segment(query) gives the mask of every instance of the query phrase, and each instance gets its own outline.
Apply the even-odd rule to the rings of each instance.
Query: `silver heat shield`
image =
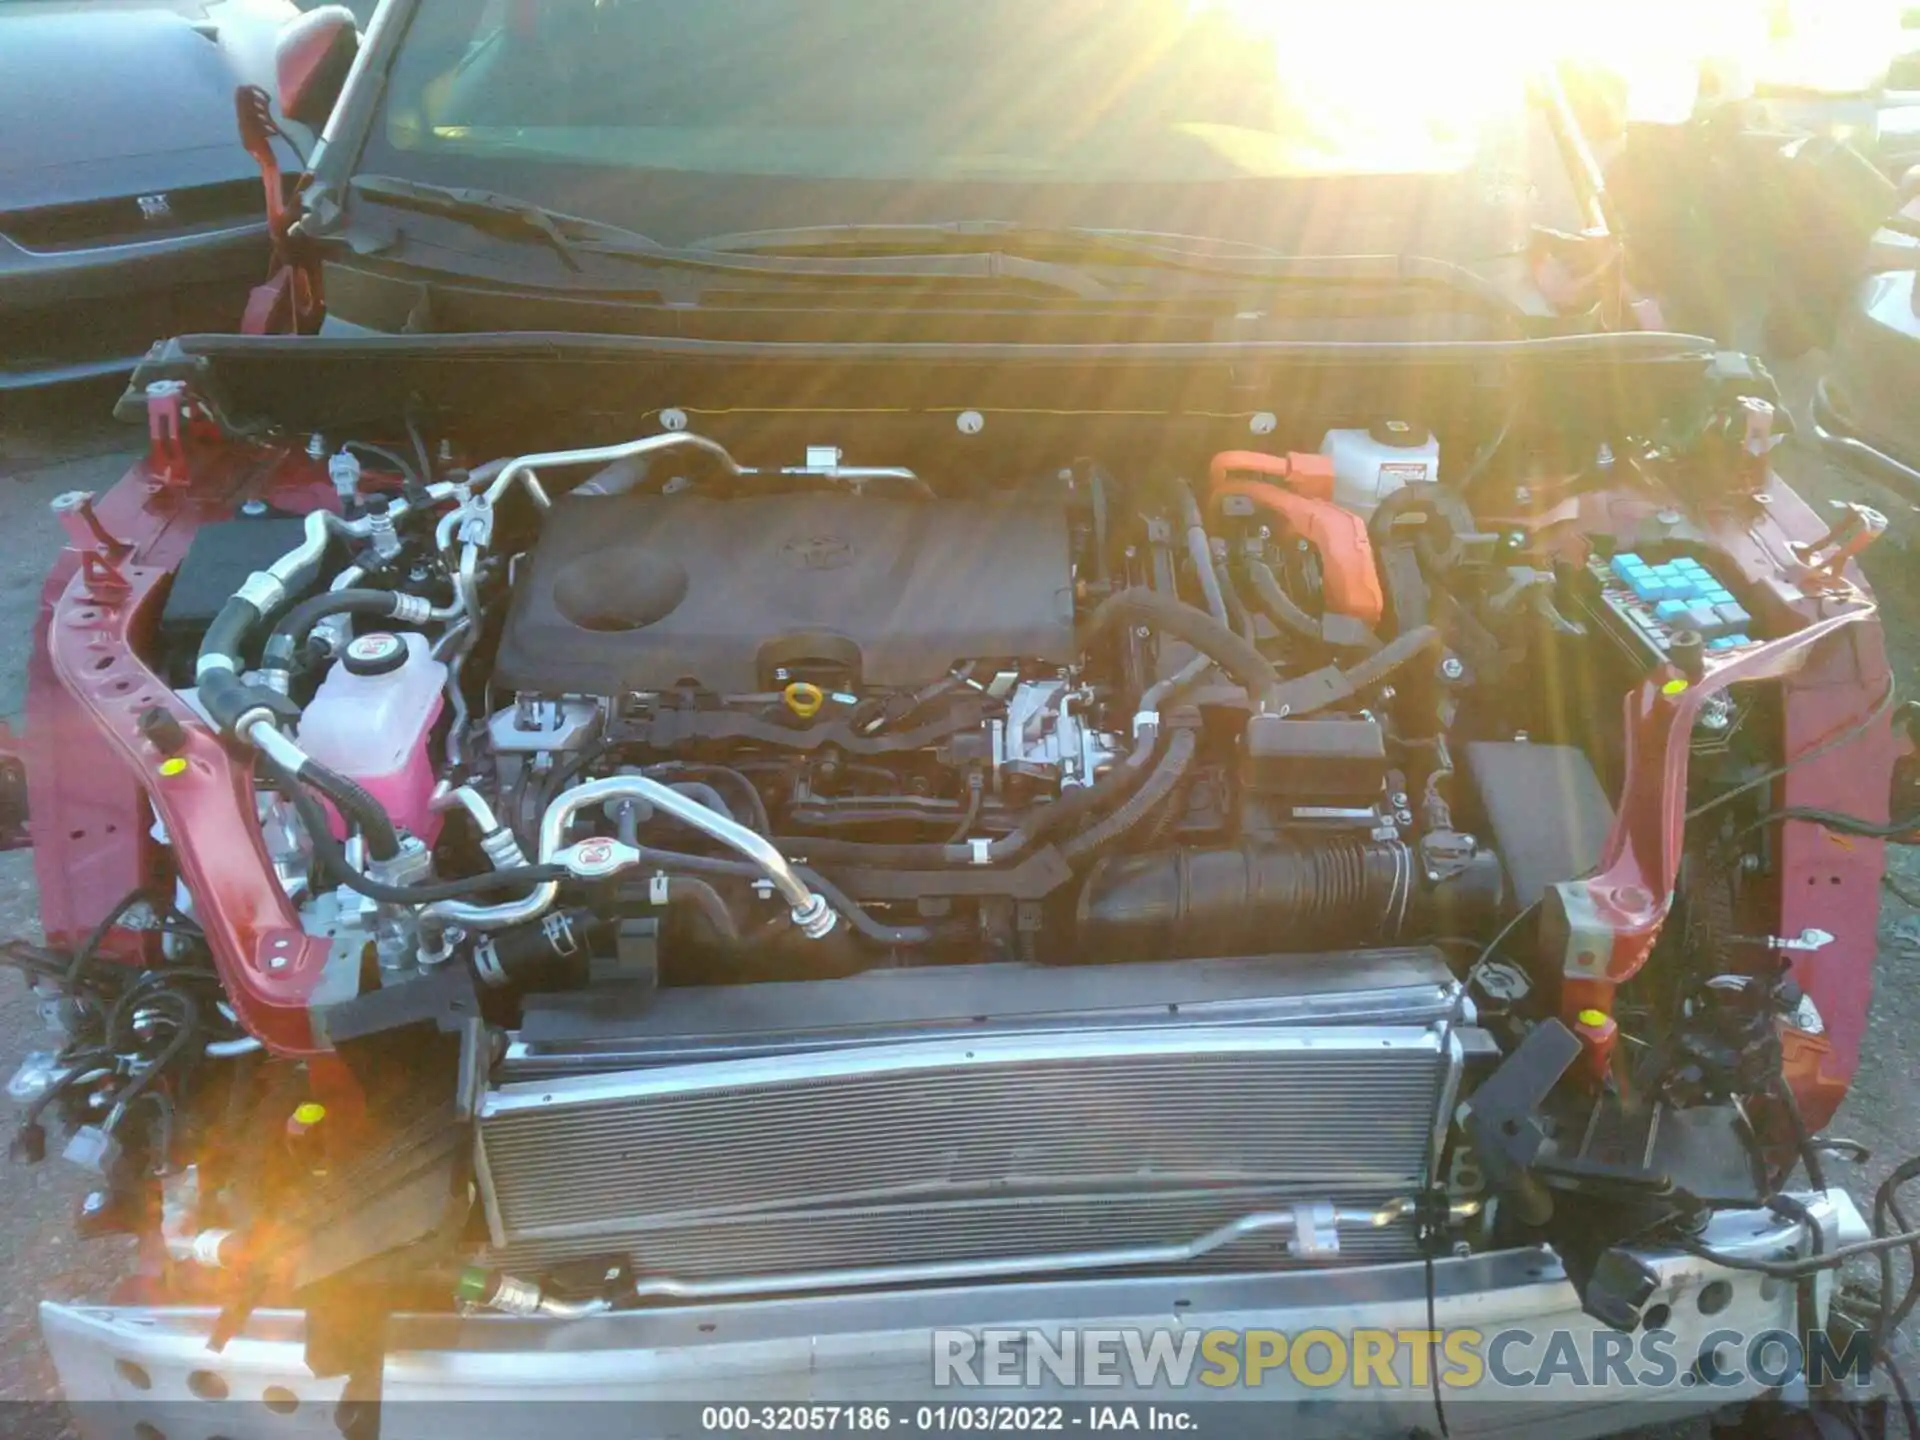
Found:
[[[1334,956],[1060,969],[1000,965],[883,973],[844,981],[666,992],[629,1020],[585,1010],[532,1016],[480,1108],[479,1165],[496,1263],[529,1271],[570,1259],[623,1256],[641,1273],[698,1279],[1119,1249],[1187,1240],[1244,1215],[1316,1202],[1369,1207],[1420,1192],[1460,1075],[1460,990],[1435,952],[1400,950]],[[1412,1221],[1341,1233],[1339,1263],[1376,1263],[1416,1256]],[[1191,1262],[1196,1271],[1295,1265],[1284,1236],[1253,1236]]]

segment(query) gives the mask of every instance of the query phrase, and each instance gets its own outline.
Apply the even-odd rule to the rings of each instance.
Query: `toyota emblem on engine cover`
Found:
[[[138,195],[137,203],[143,220],[150,222],[164,221],[173,217],[169,195],[162,193]]]
[[[830,534],[791,538],[782,548],[782,554],[795,568],[809,570],[832,570],[844,568],[853,561],[854,550],[850,540]]]

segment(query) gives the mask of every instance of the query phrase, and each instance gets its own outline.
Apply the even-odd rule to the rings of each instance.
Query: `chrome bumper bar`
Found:
[[[1084,1280],[858,1294],[627,1312],[573,1321],[446,1315],[393,1317],[383,1382],[381,1440],[460,1435],[463,1440],[551,1440],[555,1434],[694,1435],[713,1432],[711,1406],[895,1403],[894,1429],[919,1434],[915,1406],[958,1406],[1065,1403],[1074,1430],[1073,1404],[1147,1402],[1191,1411],[1195,1434],[1272,1433],[1277,1403],[1312,1402],[1285,1410],[1285,1434],[1400,1434],[1416,1427],[1452,1435],[1534,1434],[1548,1419],[1558,1440],[1707,1411],[1760,1393],[1760,1380],[1717,1386],[1548,1380],[1518,1385],[1486,1374],[1473,1387],[1304,1385],[1289,1368],[1269,1369],[1258,1388],[1123,1384],[1074,1390],[1048,1377],[1036,1388],[935,1386],[935,1348],[955,1331],[1091,1329],[1133,1331],[1444,1331],[1567,1333],[1583,1355],[1603,1328],[1586,1315],[1553,1253],[1530,1249],[1434,1262],[1275,1274]],[[212,1310],[81,1306],[44,1302],[42,1327],[80,1430],[90,1436],[214,1434],[230,1437],[338,1436],[333,1414],[345,1382],[312,1377],[303,1361],[303,1316],[263,1311],[217,1356],[206,1348]],[[1684,1373],[1716,1334],[1797,1330],[1797,1286],[1677,1253],[1644,1252],[1660,1283],[1649,1305]],[[1719,1215],[1703,1238],[1726,1255],[1771,1259],[1810,1251],[1804,1228],[1763,1211]],[[1867,1238],[1863,1217],[1841,1191],[1804,1197],[1830,1248]],[[1815,1285],[1822,1317],[1833,1281],[1824,1274]],[[1537,1376],[1547,1373],[1538,1344],[1527,1350]]]

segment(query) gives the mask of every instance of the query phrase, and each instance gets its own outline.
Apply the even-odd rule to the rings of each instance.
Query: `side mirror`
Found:
[[[359,48],[360,37],[353,13],[343,5],[326,5],[308,12],[284,27],[276,43],[277,96],[283,116],[317,130],[326,122],[340,94]]]

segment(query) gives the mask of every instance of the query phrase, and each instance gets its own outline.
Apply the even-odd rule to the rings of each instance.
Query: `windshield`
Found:
[[[1579,226],[1521,73],[1458,63],[1437,74],[1433,47],[1471,56],[1443,7],[1392,5],[1388,26],[1363,3],[1331,21],[1324,8],[1241,0],[965,0],[420,0],[404,35],[359,169],[449,184],[479,185],[681,242],[720,231],[807,224],[992,218],[1226,235],[1273,244],[1308,220],[1305,196],[1286,187],[1343,177],[1394,181],[1393,192],[1316,200],[1313,239],[1296,233],[1291,246],[1350,253],[1505,249],[1530,221]],[[1378,233],[1396,211],[1436,234]],[[1442,201],[1406,181],[1445,181],[1451,197]]]
[[[536,4],[501,0],[425,0],[397,71],[386,131],[396,148],[426,152],[505,153],[684,171],[845,179],[1183,180],[1377,169],[1453,170],[1470,160],[1499,97],[1461,95],[1461,79],[1393,73],[1417,48],[1417,36],[1365,45],[1374,73],[1343,91],[1299,44],[1328,45],[1324,22],[1292,38],[1281,14],[1258,24],[1246,8],[1168,0],[974,0],[947,5],[918,0],[573,0]]]

